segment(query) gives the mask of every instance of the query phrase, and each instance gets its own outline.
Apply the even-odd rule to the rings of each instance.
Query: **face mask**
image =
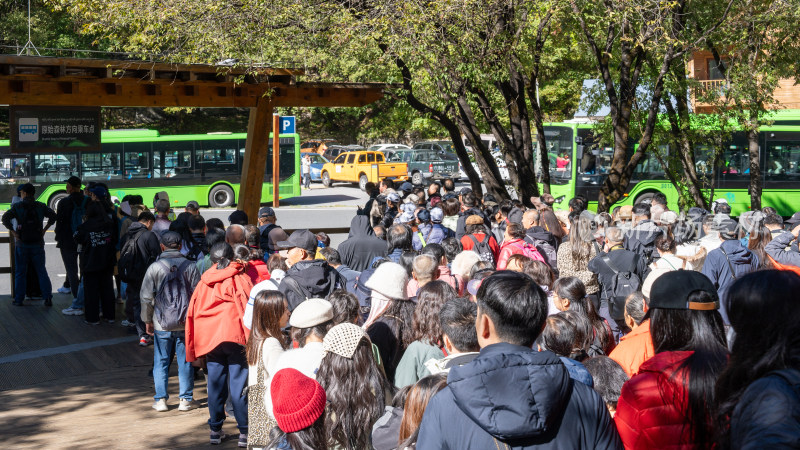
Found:
[[[749,241],[749,233],[747,233],[745,237],[741,239],[740,240],[742,246],[744,247],[748,247]]]

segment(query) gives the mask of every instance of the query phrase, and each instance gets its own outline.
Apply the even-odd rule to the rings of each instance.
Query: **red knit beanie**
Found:
[[[286,433],[296,432],[312,425],[324,413],[326,402],[326,394],[321,385],[315,380],[304,375],[296,369],[287,368],[279,371],[273,376],[271,383],[271,395],[273,406],[273,414],[280,429]]]

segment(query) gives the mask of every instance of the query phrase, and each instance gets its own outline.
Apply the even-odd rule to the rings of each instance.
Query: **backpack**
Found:
[[[539,261],[547,263],[547,262],[540,252],[534,246],[527,242],[523,241],[522,246],[515,244],[514,246],[522,251],[521,254],[535,261]]]
[[[40,214],[40,209],[35,202],[20,202],[20,206],[16,206],[16,214],[18,219],[17,232],[22,243],[25,244],[40,244],[43,239],[43,214]]]
[[[73,204],[73,210],[71,216],[71,229],[73,234],[75,233],[80,225],[85,222],[86,214],[86,205],[89,199],[85,196],[83,196],[83,200],[80,205],[71,200]]]
[[[557,268],[557,251],[551,244],[546,241],[538,239],[531,238],[530,236],[525,236],[525,241],[535,247],[535,248],[540,254],[544,258],[544,262],[548,264],[552,268]]]
[[[629,295],[640,290],[641,285],[641,281],[638,275],[630,271],[621,271],[613,264],[609,256],[606,255],[601,258],[605,263],[614,273],[611,282],[603,286],[608,303],[609,314],[613,320],[624,320],[625,301]]]
[[[467,235],[473,243],[472,251],[478,254],[481,260],[487,262],[494,264],[496,263],[492,250],[488,243],[490,236],[485,234],[485,238],[482,241],[478,241],[472,234]]]
[[[190,282],[185,275],[186,269],[193,263],[185,259],[179,266],[173,265],[169,266],[165,261],[161,260],[156,262],[168,271],[167,275],[156,293],[154,301],[155,312],[159,323],[163,329],[168,330],[182,327],[185,323],[189,304],[193,289]]]
[[[767,257],[770,261],[772,263],[773,269],[777,270],[781,270],[793,272],[798,275],[800,275],[800,267],[787,264],[782,264],[778,262],[771,256],[767,254]]]
[[[202,250],[197,243],[193,241],[186,242],[189,247],[189,250],[185,256],[189,261],[196,262],[199,258],[201,254],[203,254]]]
[[[145,232],[141,232],[136,235],[128,239],[122,247],[120,253],[120,257],[117,264],[119,276],[123,282],[138,284],[143,279],[150,262],[148,256],[142,246],[139,242]]]
[[[269,234],[274,228],[282,228],[275,224],[269,224],[261,231],[260,238],[260,248],[264,251],[265,255],[270,255],[276,252],[271,247],[269,238]],[[265,256],[265,259],[269,258]]]

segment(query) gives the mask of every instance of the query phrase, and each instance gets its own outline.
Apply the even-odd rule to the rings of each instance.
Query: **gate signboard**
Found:
[[[10,106],[11,151],[23,153],[40,151],[47,152],[74,150],[99,150],[101,145],[100,138],[100,107],[52,107]]]

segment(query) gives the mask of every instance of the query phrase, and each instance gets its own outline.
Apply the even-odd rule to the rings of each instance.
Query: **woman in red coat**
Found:
[[[521,254],[533,260],[546,262],[536,248],[524,240],[526,235],[526,231],[522,225],[518,223],[512,222],[506,228],[503,242],[500,251],[497,263],[497,270],[505,270],[507,266],[509,258],[515,254]]]
[[[241,394],[248,381],[248,365],[244,346],[248,335],[244,327],[242,319],[253,284],[246,272],[249,250],[241,244],[232,249],[227,243],[221,242],[210,248],[210,258],[215,264],[203,274],[192,296],[187,313],[186,328],[186,359],[191,362],[203,356],[207,358],[207,382],[210,436],[211,444],[219,444],[224,437],[222,426],[226,416],[225,403],[230,393],[235,416],[240,433],[240,443],[245,442],[248,431],[247,398]]]
[[[626,449],[675,448],[707,448],[713,444],[713,421],[716,415],[714,396],[716,380],[726,364],[728,354],[722,318],[718,311],[719,303],[716,289],[711,281],[701,273],[693,271],[674,271],[661,276],[652,286],[650,308],[651,332],[656,354],[640,366],[639,373],[624,384],[614,419]]]

